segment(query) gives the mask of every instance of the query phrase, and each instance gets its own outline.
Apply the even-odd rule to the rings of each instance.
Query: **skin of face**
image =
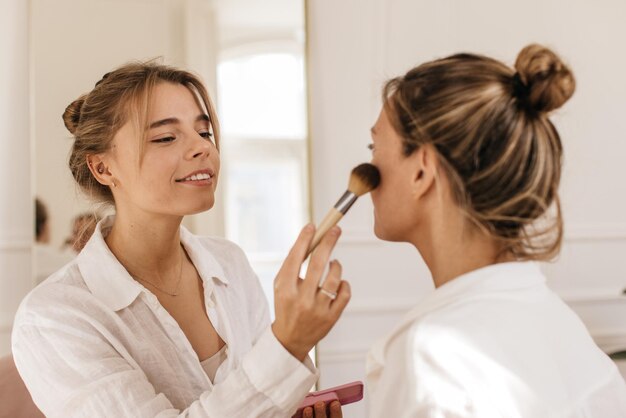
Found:
[[[501,261],[510,261],[509,255],[500,256],[500,244],[491,236],[468,223],[463,211],[454,203],[449,182],[441,169],[437,152],[432,144],[424,144],[408,156],[404,156],[401,136],[396,132],[388,117],[388,109],[384,107],[372,130],[373,149],[372,162],[380,171],[381,181],[378,187],[371,192],[375,219],[374,232],[378,238],[389,241],[408,242],[414,245],[430,269],[436,288],[464,273]]]
[[[418,200],[420,196],[416,194],[416,184],[420,179],[420,150],[408,156],[403,155],[402,138],[394,129],[387,115],[388,110],[383,108],[372,130],[372,158],[371,163],[379,169],[381,176],[381,181],[378,187],[371,192],[371,196],[374,207],[374,216],[375,220],[374,231],[378,238],[389,241],[407,241],[419,224],[420,212]]]
[[[213,207],[220,165],[219,154],[215,144],[211,126],[206,111],[201,108],[194,94],[183,85],[166,82],[161,82],[155,86],[151,99],[148,118],[149,129],[143,144],[143,154],[140,154],[140,137],[130,120],[114,136],[111,150],[103,160],[107,166],[107,173],[116,184],[113,189],[117,210],[129,210],[134,213],[171,215],[179,217],[208,210]],[[187,176],[199,172],[210,174],[211,178],[202,180],[184,180]]]

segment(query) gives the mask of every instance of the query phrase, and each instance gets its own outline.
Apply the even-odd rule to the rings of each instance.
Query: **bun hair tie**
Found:
[[[519,100],[523,100],[527,99],[529,94],[529,90],[528,86],[522,79],[518,71],[512,77],[513,92],[513,96]]]

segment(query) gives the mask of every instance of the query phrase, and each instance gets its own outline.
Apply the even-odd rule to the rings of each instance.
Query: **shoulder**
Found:
[[[15,316],[14,327],[17,331],[22,326],[59,323],[67,321],[71,317],[83,316],[91,310],[96,309],[98,301],[89,290],[82,277],[76,261],[72,261],[46,279],[27,294],[20,304]]]
[[[486,361],[484,354],[461,331],[454,327],[448,327],[436,321],[427,319],[417,322],[408,327],[403,338],[398,339],[395,352],[391,349],[387,357],[394,364],[393,355],[404,360],[399,365],[395,378],[405,382],[408,392],[406,396],[414,402],[414,407],[429,413],[456,416],[463,416],[462,412],[473,403],[472,394],[473,388],[485,386],[484,374],[488,372],[493,365]]]
[[[463,353],[458,351],[454,334],[427,320],[419,319],[407,324],[391,336],[385,343],[381,372],[377,378],[373,373],[374,382],[369,382],[372,389],[372,408],[382,416],[384,411],[396,411],[403,416],[440,416],[447,416],[448,410],[444,406],[453,404],[466,405],[469,400],[465,384],[458,376],[466,371],[454,368],[465,362],[458,357]],[[396,382],[403,382],[399,386]]]
[[[473,358],[480,349],[462,328],[453,323],[443,320],[437,316],[433,317],[427,316],[413,321],[399,330],[388,339],[384,349],[385,365],[385,373],[390,373],[398,379],[402,379],[415,390],[423,395],[433,387],[439,386],[443,383],[457,385],[459,375],[477,359]]]
[[[60,251],[50,246],[38,244],[34,246],[34,260],[35,258],[34,268],[38,284],[44,280],[49,277],[76,258],[76,254]]]
[[[450,327],[446,324],[430,318],[422,318],[411,323],[391,337],[387,345],[387,357],[395,357],[397,356],[405,358],[409,361],[421,361],[426,357],[430,357],[438,352],[438,347],[449,345],[451,341],[458,339],[458,336],[454,329]],[[393,356],[389,356],[390,352],[393,352]]]

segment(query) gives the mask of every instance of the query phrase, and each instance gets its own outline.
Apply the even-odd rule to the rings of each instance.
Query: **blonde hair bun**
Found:
[[[543,46],[536,44],[531,44],[522,49],[514,65],[518,75],[526,90],[525,99],[528,108],[539,113],[549,112],[560,107],[573,95],[575,88],[575,80],[571,71],[554,52]]]
[[[76,130],[80,120],[81,109],[83,105],[85,100],[85,96],[83,95],[77,99],[67,106],[62,116],[65,126],[71,134],[74,134]]]

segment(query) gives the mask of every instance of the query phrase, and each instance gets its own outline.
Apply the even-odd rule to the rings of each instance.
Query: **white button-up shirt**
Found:
[[[76,259],[32,291],[23,301],[16,315],[12,340],[12,347],[17,367],[37,406],[49,417],[176,417],[290,417],[317,378],[317,372],[308,359],[304,364],[289,354],[271,332],[267,303],[259,282],[242,251],[234,244],[224,239],[197,237],[181,226],[181,241],[203,281],[207,315],[216,330],[228,346],[227,358],[218,370],[213,384],[205,373],[195,352],[179,325],[160,304],[153,294],[132,278],[107,247],[104,239],[114,220],[110,217],[101,222],[90,240]]]
[[[369,354],[367,368],[371,418],[470,418],[626,418],[626,385],[616,366],[595,344],[581,321],[547,286],[536,263],[504,263],[490,266],[461,276],[437,288],[425,301],[408,313],[403,322],[386,338],[374,345]]]

